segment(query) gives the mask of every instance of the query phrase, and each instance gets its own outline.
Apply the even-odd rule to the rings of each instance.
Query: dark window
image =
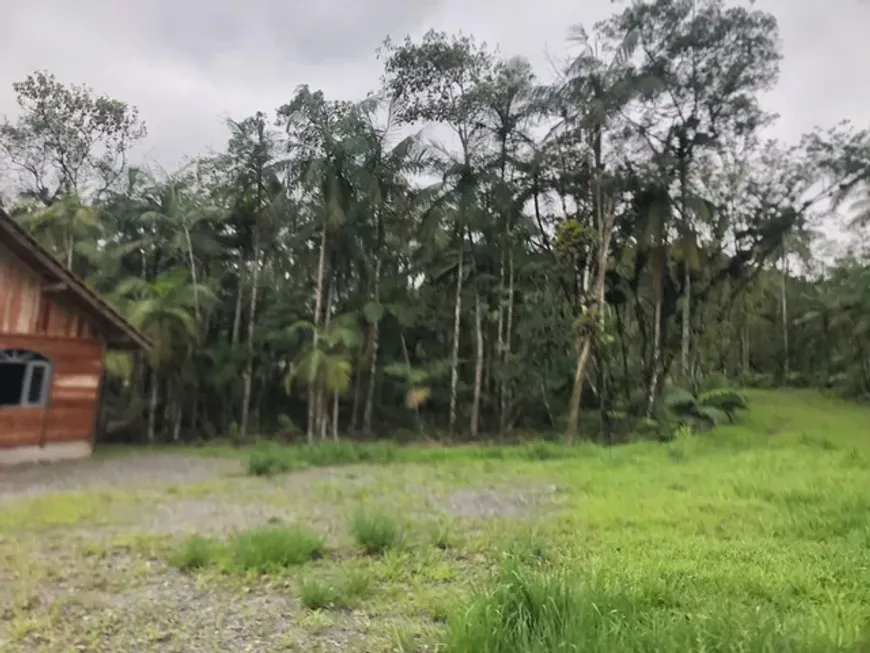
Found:
[[[45,398],[48,373],[48,367],[44,364],[31,364],[30,369],[31,374],[30,377],[26,403],[40,405],[44,403]]]
[[[25,350],[0,350],[0,408],[17,406],[30,407],[37,407],[42,406],[46,403],[50,389],[51,367],[49,361],[41,355]]]
[[[25,363],[0,363],[0,406],[15,406],[20,405],[23,393],[24,384],[27,374],[28,365]]]

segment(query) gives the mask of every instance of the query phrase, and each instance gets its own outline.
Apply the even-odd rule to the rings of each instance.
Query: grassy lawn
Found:
[[[221,463],[208,478],[200,471],[193,482],[163,476],[173,456],[117,454],[89,463],[95,475],[118,463],[152,465],[153,472],[133,482],[0,499],[0,651],[445,651],[452,653],[670,651],[798,652],[861,651],[870,616],[870,410],[809,392],[750,392],[751,409],[738,426],[667,444],[644,443],[609,449],[581,445],[560,455],[558,447],[431,449],[404,449],[371,456],[377,461],[326,468],[316,467],[265,477],[248,476],[246,463],[212,455],[196,459],[201,467]],[[65,465],[50,473],[69,473]]]

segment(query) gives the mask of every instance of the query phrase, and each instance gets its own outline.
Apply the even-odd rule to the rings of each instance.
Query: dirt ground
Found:
[[[157,454],[143,454],[135,456],[96,458],[83,461],[63,462],[52,464],[22,466],[0,469],[0,501],[36,496],[47,493],[123,486],[194,483],[210,480],[224,474],[243,471],[239,461],[225,459]]]
[[[522,517],[540,502],[539,494],[519,492],[516,488],[466,485],[449,470],[432,472],[394,467],[355,467],[307,470],[267,479],[246,476],[239,460],[143,454],[100,458],[80,462],[9,469],[0,472],[0,651],[62,653],[70,651],[253,652],[290,651],[322,652],[398,650],[394,634],[410,627],[403,614],[384,610],[312,612],[303,608],[288,587],[293,581],[241,580],[181,574],[167,563],[168,554],[189,533],[217,537],[275,522],[304,523],[323,533],[334,550],[347,550],[347,505],[362,500],[395,502],[397,515],[445,515],[464,520]]]

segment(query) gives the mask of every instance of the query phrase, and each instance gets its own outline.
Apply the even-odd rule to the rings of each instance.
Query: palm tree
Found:
[[[358,322],[355,315],[345,314],[332,318],[327,325],[320,327],[309,321],[300,321],[288,327],[288,335],[294,337],[307,332],[313,336],[304,346],[294,361],[285,378],[285,387],[289,393],[294,379],[300,379],[311,388],[315,388],[323,393],[330,392],[333,398],[332,433],[333,439],[338,440],[338,418],[339,396],[349,388],[352,372],[352,354],[361,341]],[[313,432],[310,428],[307,435],[309,444],[313,443]]]
[[[153,444],[156,434],[156,415],[159,398],[160,378],[171,371],[178,371],[183,363],[190,355],[197,342],[197,325],[194,315],[196,303],[204,298],[213,298],[212,292],[205,286],[197,286],[191,282],[189,270],[182,268],[175,268],[165,271],[152,283],[137,277],[130,277],[121,282],[115,291],[115,295],[131,323],[151,339],[154,344],[149,357],[149,364],[152,370],[148,425],[148,441]]]
[[[73,269],[74,257],[77,243],[96,240],[95,236],[99,230],[97,210],[91,205],[84,203],[78,193],[72,193],[42,209],[33,208],[22,212],[20,218],[25,226],[41,243],[56,254],[69,269]]]

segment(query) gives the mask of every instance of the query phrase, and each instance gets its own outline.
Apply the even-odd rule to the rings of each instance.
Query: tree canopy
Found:
[[[135,107],[39,71],[14,85],[20,115],[0,123],[0,149],[17,189],[7,207],[35,236],[154,338],[154,355],[108,365],[102,438],[167,440],[272,434],[308,436],[503,438],[532,429],[615,443],[655,421],[676,397],[726,385],[816,385],[854,397],[870,397],[870,249],[860,237],[823,260],[818,224],[845,210],[855,235],[870,227],[870,134],[846,123],[808,134],[798,143],[771,142],[764,134],[776,118],[764,111],[759,95],[776,84],[781,56],[776,17],[750,5],[726,6],[722,0],[636,0],[597,25],[571,28],[574,53],[553,79],[541,80],[526,60],[505,57],[470,35],[429,32],[420,39],[387,40],[376,54],[383,63],[382,85],[361,101],[334,100],[304,84],[282,106],[228,123],[226,148],[169,174],[129,165],[129,148],[147,133]],[[425,136],[433,124],[452,134],[445,144]],[[710,409],[701,416],[715,422],[724,414]]]

